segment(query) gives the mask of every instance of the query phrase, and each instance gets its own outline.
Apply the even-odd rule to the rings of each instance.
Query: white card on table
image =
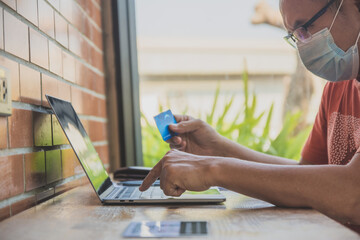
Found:
[[[190,236],[206,236],[208,231],[207,226],[207,222],[197,221],[190,222],[174,221],[143,221],[141,222],[134,222],[130,223],[123,234],[123,237],[133,238],[137,237],[144,238],[155,238],[168,237],[166,238],[173,237],[171,238]]]

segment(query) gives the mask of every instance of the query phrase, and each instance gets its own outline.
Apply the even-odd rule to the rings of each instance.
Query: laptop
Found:
[[[140,192],[138,188],[141,184],[141,181],[132,181],[115,183],[110,178],[106,170],[82,124],[71,103],[51,96],[45,95],[62,128],[81,165],[83,168],[93,188],[100,200],[104,204],[138,204],[142,203],[146,204],[159,203],[220,203],[226,200],[225,196],[221,194],[218,188],[214,187],[204,192],[194,192],[186,191],[181,197],[176,197],[166,196],[161,189],[158,180],[145,192]]]

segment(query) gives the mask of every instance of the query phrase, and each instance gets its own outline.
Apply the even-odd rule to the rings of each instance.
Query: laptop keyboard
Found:
[[[138,186],[131,187],[125,186],[127,187],[117,187],[105,198],[108,199],[131,200],[138,199],[162,199],[166,197],[166,196],[160,188],[161,187],[157,187],[151,186],[147,191],[143,192],[139,191]]]

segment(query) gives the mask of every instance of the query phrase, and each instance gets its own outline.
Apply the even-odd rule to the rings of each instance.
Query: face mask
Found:
[[[358,36],[355,45],[351,47],[345,52],[336,45],[330,32],[341,6],[341,4],[332,23],[330,29],[326,28],[313,35],[311,40],[309,42],[305,43],[298,42],[298,49],[302,62],[309,71],[318,76],[332,82],[355,79],[357,77],[359,70],[359,56],[357,43],[359,42],[360,32]]]

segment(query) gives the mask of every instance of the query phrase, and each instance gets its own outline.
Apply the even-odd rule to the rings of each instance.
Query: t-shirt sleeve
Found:
[[[318,113],[317,113],[313,127],[313,128],[306,142],[302,151],[302,158],[307,162],[311,164],[328,164],[327,143],[327,113],[326,111],[328,104],[327,102],[328,100],[327,94],[329,90],[329,84],[326,84],[323,93]]]

